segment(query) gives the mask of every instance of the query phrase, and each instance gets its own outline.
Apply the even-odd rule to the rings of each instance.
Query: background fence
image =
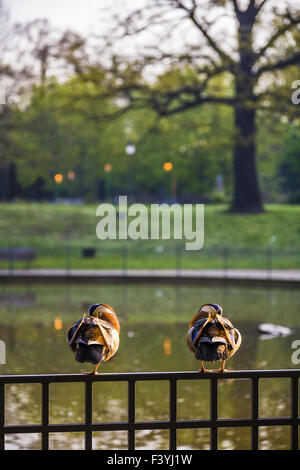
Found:
[[[173,269],[179,273],[183,270],[190,269],[217,269],[225,272],[231,269],[250,269],[265,270],[271,272],[275,269],[300,269],[300,251],[292,250],[276,250],[269,247],[262,249],[248,249],[223,247],[207,248],[197,251],[186,251],[182,245],[170,246],[159,245],[138,247],[133,244],[126,244],[104,249],[100,246],[73,247],[69,245],[51,248],[18,248],[10,247],[0,248],[0,269],[12,272],[18,269],[63,269],[68,272],[78,269],[94,269],[98,270],[109,269],[117,269],[125,272],[130,269]]]

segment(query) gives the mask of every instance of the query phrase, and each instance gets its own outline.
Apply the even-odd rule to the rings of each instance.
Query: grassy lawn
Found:
[[[32,266],[36,268],[64,268],[67,254],[70,265],[73,269],[96,268],[120,268],[124,266],[129,268],[173,268],[177,267],[188,268],[221,268],[226,265],[230,268],[258,268],[265,269],[270,263],[268,248],[272,246],[272,267],[281,269],[300,268],[300,205],[266,205],[266,213],[258,215],[234,215],[226,212],[226,206],[218,205],[205,205],[205,238],[204,249],[197,251],[184,251],[184,241],[164,240],[99,240],[96,236],[96,226],[100,218],[96,216],[96,204],[74,205],[35,203],[0,204],[0,247],[35,247],[38,255]],[[94,258],[82,258],[82,248],[93,247],[97,249]],[[25,267],[27,263],[17,262],[16,267]],[[7,262],[1,261],[0,268],[6,268]],[[224,247],[229,247],[228,260]],[[181,245],[181,250],[175,248]]]

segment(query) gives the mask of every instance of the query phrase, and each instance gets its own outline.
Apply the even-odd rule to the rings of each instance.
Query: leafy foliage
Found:
[[[117,19],[119,27],[106,38],[94,38],[94,44],[70,31],[58,32],[43,20],[16,27],[16,38],[23,37],[19,44],[26,44],[26,52],[16,46],[21,61],[12,70],[12,88],[8,102],[0,111],[1,198],[5,200],[20,197],[43,199],[58,197],[79,197],[90,201],[129,192],[129,185],[137,199],[163,199],[172,193],[183,200],[190,199],[222,201],[230,200],[239,180],[236,168],[232,164],[232,153],[241,160],[249,150],[253,162],[256,148],[258,177],[265,201],[282,201],[287,193],[291,201],[298,190],[294,158],[298,153],[299,139],[293,138],[300,108],[291,104],[291,85],[298,77],[299,18],[297,9],[286,4],[281,12],[268,6],[269,1],[204,1],[156,0],[146,9],[137,11],[122,20],[120,11]],[[131,57],[120,56],[112,47],[118,44],[116,36],[122,41],[139,36],[156,25],[192,24],[200,38],[198,43],[183,41],[177,51],[168,51],[162,40],[158,47],[149,47]],[[223,15],[233,17],[232,42],[222,42],[222,30],[217,27]],[[222,176],[226,193],[216,193],[216,177]],[[135,155],[127,156],[125,150],[128,141],[136,145]],[[162,165],[167,161],[174,163],[171,175],[165,172]],[[64,175],[61,185],[54,184],[53,176],[57,173]],[[237,115],[241,112],[249,116],[237,125]],[[256,115],[256,124],[250,132],[247,125]],[[268,37],[261,37],[262,29],[268,23]],[[2,60],[0,74],[10,72]],[[104,171],[105,163],[110,163],[112,170],[109,174]],[[212,18],[206,12],[205,5],[213,10]],[[69,172],[74,172],[76,178],[68,179]],[[257,177],[253,172],[249,188]],[[244,29],[250,23],[254,32]],[[174,27],[169,35],[177,34]],[[210,34],[215,27],[216,35]]]

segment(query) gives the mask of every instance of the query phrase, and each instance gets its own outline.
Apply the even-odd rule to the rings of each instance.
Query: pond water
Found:
[[[92,303],[104,302],[112,305],[119,316],[121,324],[120,348],[115,358],[102,366],[102,372],[159,371],[173,371],[196,370],[200,365],[186,345],[187,324],[202,303],[213,302],[223,305],[224,313],[242,333],[243,339],[241,348],[227,364],[228,369],[268,369],[297,367],[292,362],[292,342],[300,337],[300,293],[295,289],[275,289],[196,286],[134,285],[53,285],[1,286],[0,291],[0,339],[6,343],[6,365],[0,365],[0,374],[76,373],[91,370],[91,365],[76,363],[66,341],[66,331]],[[41,422],[41,384],[36,384],[6,385],[6,411],[5,420],[7,424],[37,424]],[[50,389],[50,423],[84,422],[84,384],[51,384]],[[93,418],[94,422],[127,420],[127,383],[94,383]],[[136,395],[136,420],[168,419],[168,382],[137,382]],[[178,419],[207,419],[209,415],[209,381],[178,381]],[[250,380],[221,380],[219,384],[219,417],[226,418],[250,417]],[[261,379],[260,386],[261,397],[259,412],[260,417],[286,416],[290,414],[290,384],[288,379]],[[288,449],[290,445],[290,427],[260,427],[259,444],[261,449]],[[219,449],[250,449],[250,427],[219,429]],[[168,449],[168,430],[163,430],[136,431],[136,449]],[[209,449],[209,430],[178,430],[178,449]],[[123,431],[94,432],[92,446],[96,449],[125,449],[127,445],[127,433]],[[84,433],[52,433],[50,437],[50,449],[84,449]],[[41,444],[40,434],[6,435],[6,449],[39,449]],[[292,327],[292,335],[267,340],[258,332],[258,325],[261,321]]]

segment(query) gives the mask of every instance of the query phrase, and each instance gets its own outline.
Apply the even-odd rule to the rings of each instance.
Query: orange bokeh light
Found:
[[[172,350],[171,339],[168,337],[164,339],[163,344],[164,354],[166,355],[170,355],[172,354]]]
[[[111,172],[112,168],[112,165],[110,163],[106,163],[104,166],[104,171],[107,172]]]
[[[62,183],[63,179],[63,175],[60,173],[58,173],[54,175],[54,181],[58,184]]]
[[[54,328],[57,330],[61,330],[63,326],[62,321],[60,317],[56,317],[54,321]]]
[[[165,163],[164,163],[163,167],[165,171],[169,172],[170,171],[173,169],[173,164],[171,162],[167,162]]]

